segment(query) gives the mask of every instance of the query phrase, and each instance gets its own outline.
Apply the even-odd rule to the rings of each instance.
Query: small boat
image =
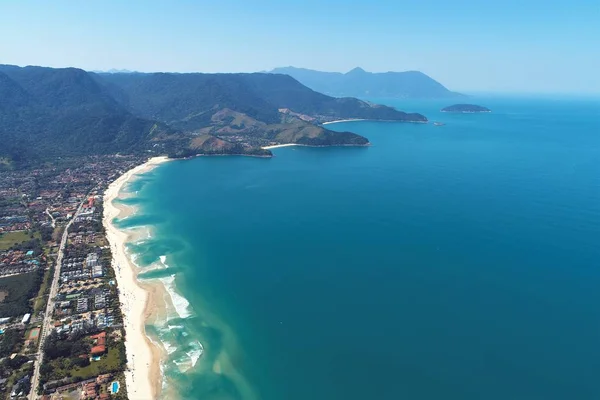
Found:
[[[444,123],[440,122],[434,122],[433,125],[436,126],[441,126],[445,125]]]

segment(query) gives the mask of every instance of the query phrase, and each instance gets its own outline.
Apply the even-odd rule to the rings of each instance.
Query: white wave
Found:
[[[167,379],[165,379],[165,366],[162,362],[160,365],[160,372],[162,384],[161,386],[163,390],[164,391],[167,387]]]
[[[201,343],[197,341],[193,342],[194,348],[186,353],[190,358],[192,369],[196,364],[199,359],[203,353],[203,347]]]
[[[182,354],[171,361],[178,367],[178,369],[183,373],[184,373],[193,368],[194,368],[203,353],[203,347],[201,343],[197,341],[190,343],[191,349]]]
[[[177,350],[176,346],[172,345],[167,341],[165,340],[161,340],[163,346],[169,355],[174,353]]]
[[[167,352],[170,355],[177,351],[177,347],[176,345],[172,345],[168,340],[164,338],[164,334],[165,330],[157,327],[158,333],[158,340],[163,347]],[[147,336],[153,343],[157,344],[156,342],[151,335],[147,335]]]
[[[142,269],[142,267],[137,261],[139,257],[139,254],[137,253],[130,252],[127,248],[125,251],[127,256],[132,264],[137,268],[140,269]]]
[[[178,293],[175,288],[175,276],[174,274],[168,277],[164,277],[159,279],[164,285],[171,299],[173,305],[176,311],[180,318],[186,318],[192,315],[190,309],[190,305],[187,299]]]
[[[160,261],[165,267],[169,268],[169,267],[166,263],[166,255],[163,255],[159,256]]]

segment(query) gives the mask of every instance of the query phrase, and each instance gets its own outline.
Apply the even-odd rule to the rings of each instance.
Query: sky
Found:
[[[328,71],[346,72],[357,66],[373,72],[416,70],[422,71],[452,90],[471,92],[580,93],[600,94],[600,0],[424,0],[414,1],[392,0],[298,0],[126,1],[0,0],[0,63],[6,64],[63,67],[73,66],[89,70],[125,69],[146,72],[249,72],[269,70],[276,67],[293,66]]]

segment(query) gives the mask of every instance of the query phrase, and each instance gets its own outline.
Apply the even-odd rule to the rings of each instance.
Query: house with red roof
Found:
[[[88,337],[94,341],[94,345],[91,350],[90,355],[91,356],[97,356],[101,355],[105,353],[107,349],[106,346],[106,331],[105,333],[104,331],[97,334]]]

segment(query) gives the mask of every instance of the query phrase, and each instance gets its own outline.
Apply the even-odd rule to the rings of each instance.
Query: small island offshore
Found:
[[[492,111],[485,107],[477,105],[469,104],[455,104],[441,109],[441,112],[464,113],[488,113]]]

